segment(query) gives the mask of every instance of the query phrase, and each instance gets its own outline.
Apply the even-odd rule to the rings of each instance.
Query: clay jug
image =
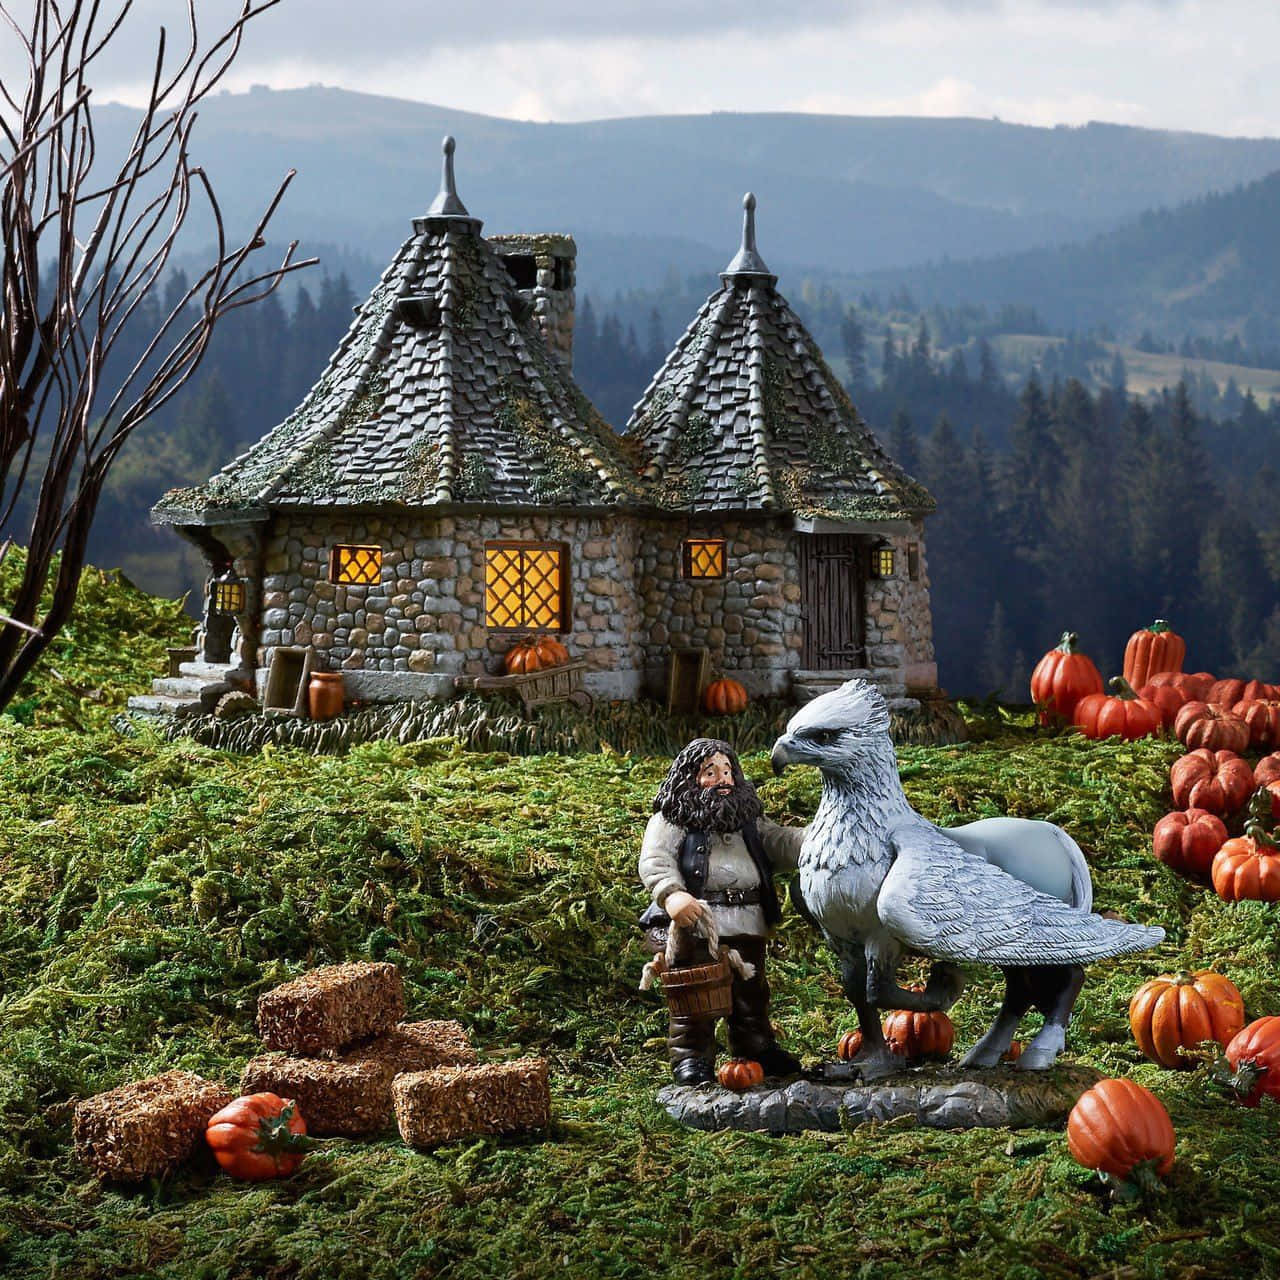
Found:
[[[313,720],[322,720],[332,718],[341,714],[344,702],[343,679],[341,672],[324,672],[316,671],[311,674],[308,689],[308,702],[310,715]]]

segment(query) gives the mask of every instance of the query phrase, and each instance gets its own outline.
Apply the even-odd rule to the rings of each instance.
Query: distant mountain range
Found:
[[[383,264],[438,188],[440,137],[456,135],[459,194],[490,231],[570,230],[580,241],[580,284],[595,294],[644,287],[670,270],[693,273],[719,270],[736,249],[742,191],[758,193],[760,252],[781,276],[848,277],[944,262],[906,277],[943,295],[981,280],[984,267],[952,269],[944,261],[1016,253],[1096,237],[1149,210],[1247,184],[1280,169],[1280,139],[1236,139],[1099,124],[1048,129],[978,120],[721,113],[566,124],[524,123],[419,103],[318,88],[218,95],[202,110],[192,154],[209,172],[232,226],[245,226],[287,168],[299,174],[273,226],[273,238],[343,246],[355,256]],[[99,108],[99,151],[112,154],[137,117],[128,107]],[[1031,298],[1017,264],[1050,261],[1044,256],[1004,261],[1000,301]]]

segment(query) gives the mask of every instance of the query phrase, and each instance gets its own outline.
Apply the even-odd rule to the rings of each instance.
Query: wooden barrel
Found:
[[[670,1012],[674,1015],[686,1017],[715,1018],[728,1016],[732,1007],[731,969],[723,955],[711,964],[666,969],[662,976],[663,989],[667,997]]]

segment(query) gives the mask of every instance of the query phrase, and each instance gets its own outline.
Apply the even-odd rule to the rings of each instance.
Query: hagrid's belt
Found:
[[[747,906],[758,905],[762,902],[761,892],[758,886],[744,889],[732,889],[704,891],[701,896],[702,900],[713,906]]]

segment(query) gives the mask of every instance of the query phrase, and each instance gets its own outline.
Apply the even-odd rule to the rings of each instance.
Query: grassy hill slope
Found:
[[[64,1277],[506,1277],[796,1274],[948,1277],[1229,1276],[1270,1273],[1280,1252],[1274,1105],[1250,1112],[1218,1101],[1200,1075],[1168,1073],[1141,1061],[1127,1031],[1126,1000],[1145,976],[1214,964],[1238,981],[1251,1016],[1280,1012],[1280,907],[1224,904],[1151,860],[1147,832],[1163,808],[1170,744],[1092,744],[1073,736],[1046,736],[1001,716],[978,725],[980,740],[959,748],[901,750],[901,772],[915,805],[944,824],[1002,812],[1054,819],[1079,839],[1094,867],[1097,908],[1166,927],[1161,950],[1092,968],[1073,1022],[1072,1055],[1155,1088],[1169,1107],[1181,1141],[1169,1191],[1148,1209],[1109,1206],[1094,1179],[1071,1163],[1059,1131],[945,1133],[886,1124],[785,1140],[684,1131],[656,1109],[665,1018],[658,999],[635,991],[642,958],[633,921],[643,901],[633,873],[640,832],[668,760],[607,752],[568,759],[468,752],[451,741],[369,745],[326,759],[278,748],[248,759],[146,734],[132,739],[0,723],[0,1271]],[[555,1120],[546,1136],[463,1142],[418,1155],[395,1140],[334,1143],[288,1182],[243,1186],[199,1164],[161,1186],[102,1188],[70,1156],[70,1117],[76,1098],[173,1066],[233,1082],[256,1046],[253,1007],[262,990],[310,965],[367,956],[402,965],[413,1016],[460,1018],[485,1051],[543,1053],[552,1061]],[[839,1032],[854,1024],[826,950],[789,913],[771,969],[777,1022],[797,1053],[829,1056]],[[811,769],[771,779],[763,752],[746,759],[772,817],[798,823],[814,811],[820,781]],[[978,968],[954,1014],[961,1046],[977,1036],[998,1003],[996,974]]]

